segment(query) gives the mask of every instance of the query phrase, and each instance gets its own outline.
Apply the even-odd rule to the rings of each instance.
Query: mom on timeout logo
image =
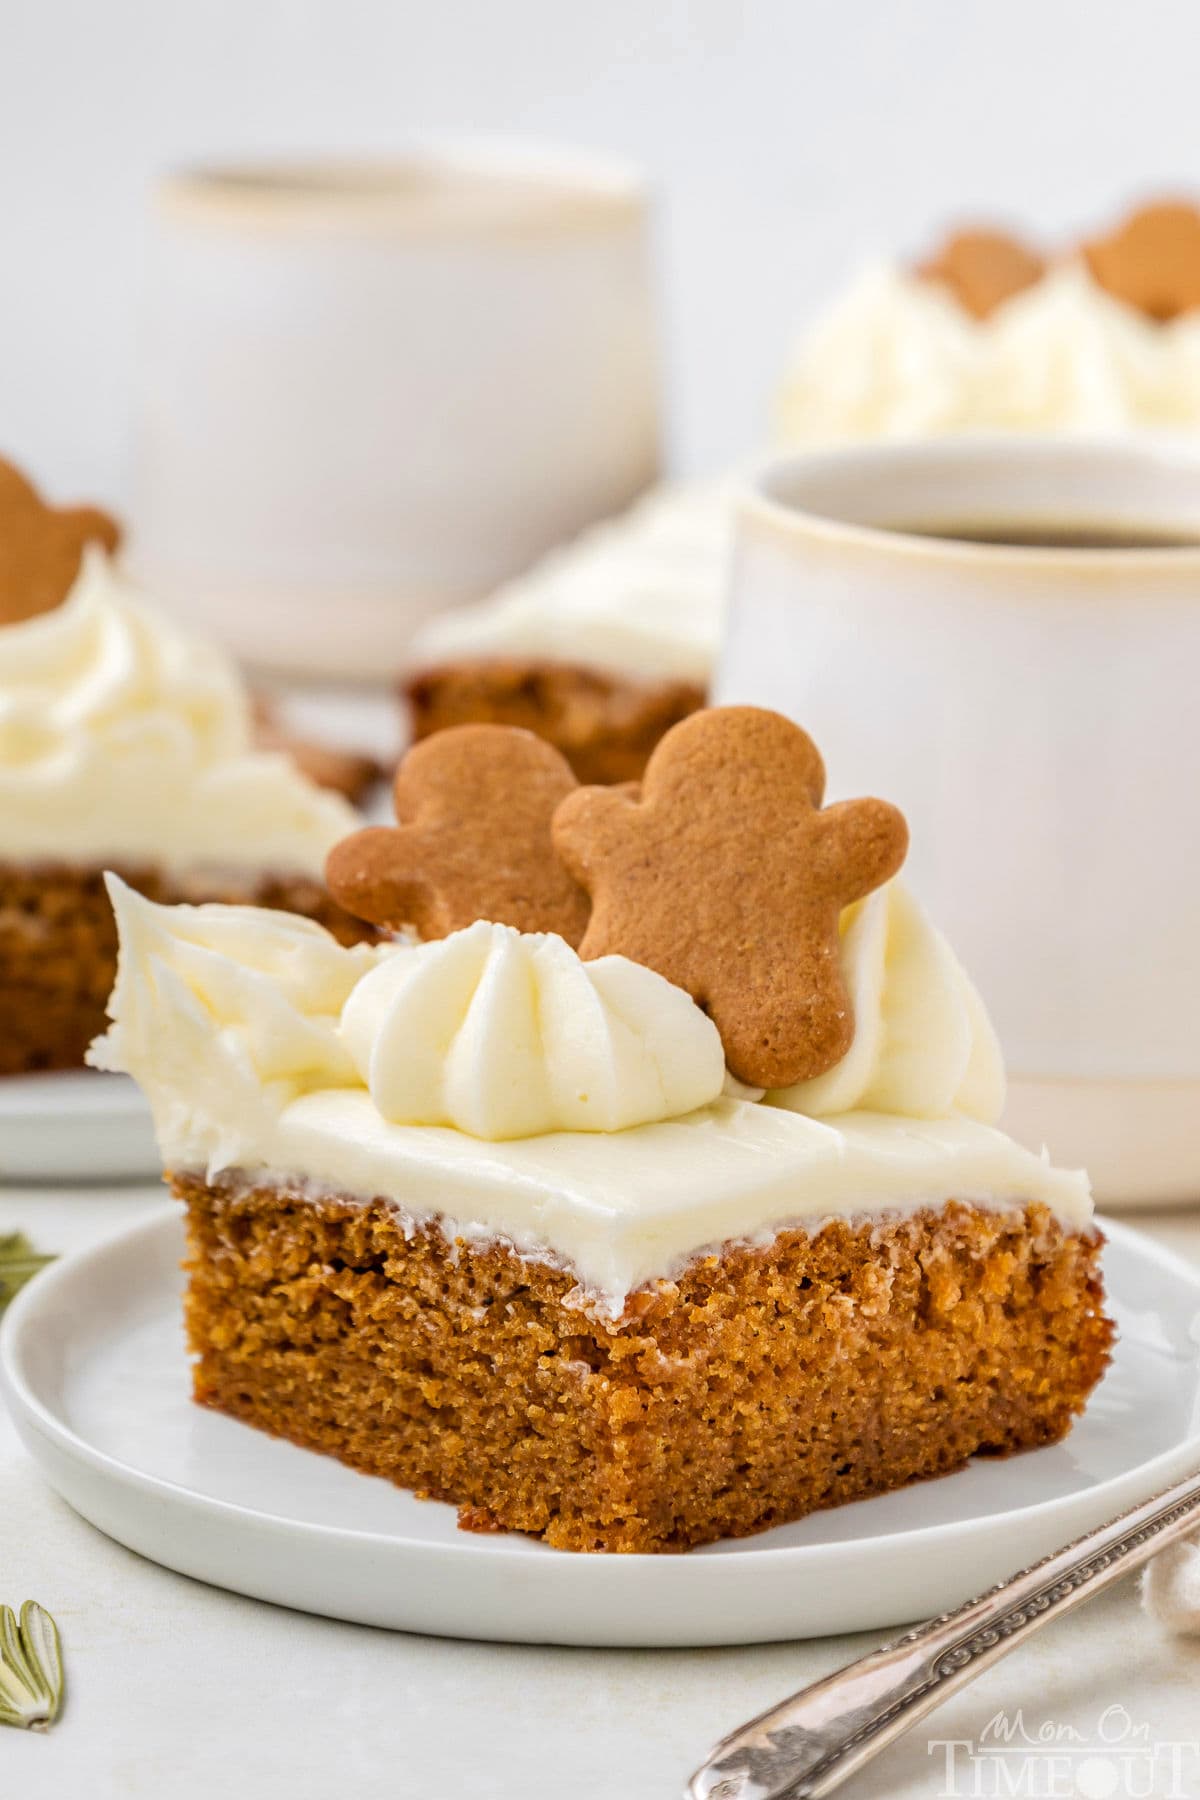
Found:
[[[1172,1739],[1153,1737],[1147,1724],[1137,1722],[1123,1705],[1114,1704],[1101,1713],[1089,1730],[1048,1719],[1031,1726],[1020,1708],[1012,1716],[1001,1710],[990,1718],[974,1739],[929,1739],[927,1753],[939,1763],[938,1800],[1196,1800],[1200,1793],[1200,1739]]]

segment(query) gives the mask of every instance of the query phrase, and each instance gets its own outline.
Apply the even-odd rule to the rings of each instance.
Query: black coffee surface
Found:
[[[1139,524],[1128,521],[956,520],[941,522],[896,523],[889,529],[932,539],[999,546],[1075,550],[1150,550],[1200,548],[1200,530],[1190,531],[1153,524]]]

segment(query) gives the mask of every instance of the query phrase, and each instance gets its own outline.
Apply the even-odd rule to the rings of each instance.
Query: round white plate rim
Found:
[[[61,1180],[94,1182],[113,1179],[159,1176],[162,1164],[154,1140],[152,1116],[144,1095],[130,1077],[91,1069],[75,1069],[0,1076],[0,1122],[23,1136],[3,1167],[4,1177],[39,1182]],[[97,1127],[105,1134],[97,1147]],[[87,1133],[86,1146],[75,1141]]]
[[[148,1107],[143,1095],[131,1078],[93,1069],[72,1069],[3,1076],[0,1080],[0,1118],[19,1118],[58,1119],[63,1112],[62,1095],[68,1096],[71,1112],[77,1116],[115,1113],[148,1117]]]
[[[651,1567],[656,1585],[676,1590],[695,1580],[690,1572],[702,1563],[706,1584],[746,1577],[748,1557],[758,1573],[818,1574],[853,1551],[854,1557],[918,1555],[936,1544],[944,1553],[1002,1526],[1007,1534],[1069,1509],[1078,1492],[952,1522],[827,1543],[759,1547],[743,1539],[739,1555],[659,1555],[577,1556],[565,1551],[530,1559],[526,1540],[499,1535],[485,1544],[441,1544],[400,1532],[381,1532],[292,1518],[203,1493],[164,1476],[146,1472],[95,1446],[62,1421],[33,1391],[22,1364],[22,1340],[58,1290],[99,1258],[132,1255],[159,1236],[180,1230],[175,1208],[155,1208],[154,1214],[54,1263],[14,1299],[0,1329],[0,1383],[19,1426],[119,1489],[127,1488],[204,1518],[263,1529],[317,1548],[346,1542],[393,1553],[407,1553],[465,1574],[480,1573],[479,1558],[508,1562],[525,1574],[570,1565],[572,1583],[588,1588],[638,1587]],[[1148,1496],[1200,1463],[1200,1421],[1178,1443],[1135,1466],[1099,1480],[1083,1491],[1093,1511],[1105,1496],[1112,1495],[1111,1513]],[[1105,1219],[1098,1221],[1112,1247],[1130,1249],[1195,1290],[1200,1307],[1200,1270],[1130,1226]],[[711,1642],[767,1641],[740,1637],[714,1637]]]

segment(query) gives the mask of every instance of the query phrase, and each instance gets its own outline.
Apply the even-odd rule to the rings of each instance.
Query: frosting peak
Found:
[[[860,1109],[934,1120],[963,1114],[991,1124],[1003,1113],[1006,1081],[999,1044],[979,995],[947,943],[903,884],[894,880],[843,912],[840,922],[842,966],[854,1011],[855,1033],[849,1051],[838,1064],[815,1079],[769,1094],[770,1103],[819,1117]]]
[[[341,1009],[360,977],[386,952],[386,947],[343,947],[317,923],[299,916],[254,907],[217,904],[164,906],[147,900],[114,875],[105,877],[119,931],[118,977],[108,1006],[113,1026],[88,1052],[94,1066],[125,1070],[138,1078],[150,1101],[162,1139],[204,1144],[203,1161],[236,1162],[284,1106],[306,1091],[358,1085],[356,1069],[337,1031]]]
[[[0,628],[0,855],[29,859],[164,864],[171,867],[266,868],[319,876],[328,849],[359,822],[341,797],[319,790],[283,756],[254,750],[248,699],[233,665],[213,646],[197,641],[143,604],[102,549],[88,546],[78,579],[60,607]]]
[[[561,938],[481,921],[440,941],[398,950],[358,983],[343,1012],[343,1036],[381,1116],[394,1123],[449,1125],[476,1137],[499,1140],[558,1132],[610,1132],[691,1112],[718,1097],[724,1081],[724,1060],[718,1030],[685,993],[649,969],[616,955],[585,963]]]

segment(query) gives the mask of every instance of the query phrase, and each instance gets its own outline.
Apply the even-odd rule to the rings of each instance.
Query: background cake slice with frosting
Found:
[[[1198,430],[1200,420],[1200,210],[1186,201],[1141,207],[1113,231],[1047,251],[1000,230],[978,228],[957,232],[915,267],[889,260],[870,267],[798,342],[776,401],[776,436],[782,444],[799,448],[847,440],[927,436],[966,431],[1061,433]]]
[[[973,1454],[1029,1448],[1063,1436],[1106,1366],[1112,1329],[1103,1311],[1099,1237],[1085,1175],[1058,1169],[996,1130],[1004,1077],[995,1037],[969,977],[892,871],[904,846],[902,820],[876,800],[823,808],[821,759],[796,726],[755,709],[717,709],[679,725],[652,759],[641,794],[565,789],[550,832],[524,830],[522,857],[563,838],[593,900],[605,888],[605,932],[620,934],[621,843],[661,860],[667,892],[696,840],[705,848],[686,909],[667,904],[635,955],[492,919],[461,925],[429,905],[430,939],[344,948],[312,921],[224,905],[162,907],[113,882],[122,949],[108,1032],[93,1056],[143,1085],[188,1228],[187,1324],[199,1402],[458,1508],[464,1528],[524,1530],[566,1550],[668,1551],[752,1531],[959,1467]],[[464,871],[435,841],[456,824],[450,808],[362,838],[375,864],[395,856],[397,906],[416,884],[415,855],[463,901]],[[808,844],[812,858],[777,881],[769,859],[736,877],[765,806],[776,821],[772,853]],[[557,884],[502,881],[483,871],[478,884],[508,908],[553,905]],[[725,978],[773,945],[775,982],[767,995]],[[809,1076],[774,1091],[752,1086],[762,1050]],[[491,754],[486,732],[439,753],[469,793],[463,758]],[[334,892],[357,892],[357,854],[337,853]],[[503,803],[496,803],[493,859],[512,873]],[[769,1046],[739,1029],[761,1015],[773,1020]],[[730,764],[726,793],[713,795],[712,757]],[[743,1081],[726,1074],[734,1043]],[[849,1034],[825,1029],[830,1007]],[[699,1002],[720,987],[720,1013]]]
[[[699,485],[658,491],[628,513],[581,536],[481,603],[448,612],[422,628],[412,644],[404,686],[413,734],[418,740],[450,725],[487,721],[530,729],[560,749],[582,781],[615,782],[639,778],[650,752],[665,730],[705,702],[721,630],[721,590],[729,529],[729,494],[722,485]]]
[[[286,756],[256,750],[249,699],[230,660],[161,615],[134,590],[113,555],[118,533],[93,524],[104,515],[46,506],[15,470],[0,467],[0,1074],[82,1066],[87,1045],[101,1027],[115,971],[116,935],[101,872],[118,868],[134,886],[161,899],[207,898],[250,901],[309,914],[352,939],[366,930],[331,902],[322,879],[325,854],[358,820],[350,805],[303,776]],[[7,485],[22,493],[18,518],[3,513]]]

